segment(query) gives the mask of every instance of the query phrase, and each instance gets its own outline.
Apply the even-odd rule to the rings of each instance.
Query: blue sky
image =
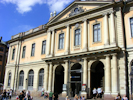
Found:
[[[50,17],[50,12],[54,12],[56,9],[57,13],[58,13],[64,9],[67,6],[75,0],[0,0],[0,38],[2,35],[2,39],[3,41],[7,41],[11,39],[11,35],[12,36],[21,32],[23,32],[27,31],[31,29],[47,23]]]

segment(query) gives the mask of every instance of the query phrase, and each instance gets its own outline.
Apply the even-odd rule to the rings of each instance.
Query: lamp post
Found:
[[[131,100],[133,100],[132,97],[132,87],[133,81],[132,83],[133,79],[133,68],[131,68],[131,71],[129,75],[130,75],[131,87]]]

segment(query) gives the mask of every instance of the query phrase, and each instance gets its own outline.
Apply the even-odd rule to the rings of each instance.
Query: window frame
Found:
[[[35,43],[33,43],[31,49],[31,57],[34,57],[35,53]],[[33,46],[34,44],[34,48]],[[33,52],[33,50],[34,50],[34,51]]]
[[[15,50],[16,52],[15,48],[13,48],[12,53],[12,60],[14,60],[15,54]]]
[[[3,56],[1,54],[0,56],[0,61],[4,60],[3,59]]]
[[[81,29],[76,29],[74,32],[74,46],[76,46],[80,46],[81,44]],[[76,44],[76,35],[78,35],[78,41],[77,45]],[[80,32],[78,33],[76,33],[76,30],[80,30]],[[80,41],[79,39],[80,38]],[[80,37],[79,37],[79,36],[80,36]]]
[[[46,43],[47,41],[46,40],[42,41],[42,51],[41,51],[41,54],[43,55],[44,54],[46,53]],[[45,44],[43,44],[43,42],[45,42]],[[45,46],[45,48],[43,46]],[[45,49],[45,50],[44,49]]]
[[[58,44],[58,50],[60,50],[64,49],[64,42],[65,38],[64,40],[65,35],[62,31],[59,35]],[[64,41],[63,42],[62,47],[60,47],[60,42],[61,44],[60,40]],[[62,35],[64,36],[60,38],[60,35]]]
[[[26,47],[27,46],[23,46],[22,58],[25,58],[26,48]],[[24,52],[24,47],[25,47],[25,51]]]
[[[4,47],[0,47],[0,51],[3,52],[4,51]]]
[[[10,87],[11,85],[11,72],[9,72],[8,75],[8,81],[7,86]],[[9,81],[9,79],[10,79],[10,80]]]
[[[133,30],[131,26],[131,24],[133,25],[133,23],[132,23],[131,22],[131,18],[133,21],[133,17],[131,17],[130,16],[129,21],[130,33],[130,37],[133,38],[133,34],[132,31]]]
[[[19,87],[20,87],[24,85],[24,77],[24,71],[21,71],[20,70],[19,79],[19,85],[18,83]],[[21,72],[22,72],[23,72],[22,74]]]

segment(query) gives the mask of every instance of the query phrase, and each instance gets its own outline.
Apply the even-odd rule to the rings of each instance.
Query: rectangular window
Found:
[[[2,55],[0,55],[0,61],[2,61]]]
[[[25,58],[26,46],[23,46],[23,49],[22,58]]]
[[[133,18],[130,18],[130,22],[131,32],[131,37],[133,37]]]
[[[59,49],[63,49],[64,47],[64,33],[63,33],[59,35]]]
[[[100,24],[97,24],[93,25],[93,42],[97,42],[101,41],[101,37],[100,28]]]
[[[12,60],[14,60],[15,53],[15,49],[14,47],[12,54]]]
[[[75,30],[75,46],[81,45],[80,44],[80,37],[81,39],[80,34],[80,29],[76,29],[78,30]]]
[[[45,39],[42,43],[42,53],[40,54],[45,54],[46,45],[46,41]]]
[[[31,56],[34,56],[35,50],[35,44],[36,43],[32,44]]]

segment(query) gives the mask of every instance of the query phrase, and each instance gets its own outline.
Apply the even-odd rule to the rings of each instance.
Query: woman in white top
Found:
[[[95,99],[97,92],[96,88],[94,88],[92,92],[93,92],[93,98]]]

